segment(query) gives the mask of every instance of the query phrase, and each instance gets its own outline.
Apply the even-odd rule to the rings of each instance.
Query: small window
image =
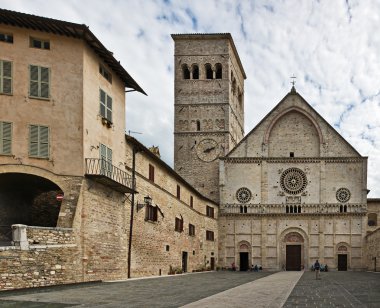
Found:
[[[49,98],[50,96],[50,85],[49,87],[50,79],[50,69],[46,67],[45,67],[30,65],[29,70],[30,68],[30,89],[29,94],[31,97],[44,98]]]
[[[368,216],[368,226],[372,227],[373,226],[377,226],[377,214],[375,213],[369,213]]]
[[[189,224],[189,236],[195,236],[195,226],[191,224]]]
[[[44,40],[30,37],[30,47],[34,48],[43,49],[49,50],[50,48],[50,44],[49,40]]]
[[[112,99],[106,92],[101,89],[100,90],[100,114],[103,119],[105,119],[111,123],[112,123]]]
[[[170,246],[168,245],[167,246],[166,244],[165,249],[167,252],[170,250]]]
[[[157,216],[158,210],[157,206],[152,206],[154,205],[147,204],[146,207],[146,213],[145,220],[155,222],[158,220],[158,214]],[[169,251],[168,248],[167,251]]]
[[[182,75],[183,79],[190,79],[190,71],[187,65],[185,63],[182,67]]]
[[[294,152],[290,152],[289,157],[294,157]]]
[[[214,208],[209,206],[206,206],[206,216],[213,218],[214,218]]]
[[[153,165],[149,164],[149,180],[153,182],[154,182],[155,178],[154,172],[155,174],[155,169]]]
[[[183,230],[183,219],[181,219],[177,217],[175,219],[175,231],[180,232],[184,231]]]
[[[179,185],[177,185],[177,194],[176,195],[178,199],[180,199],[181,191],[181,189]]]
[[[0,154],[7,155],[11,154],[12,152],[12,147],[11,149],[12,141],[12,123],[8,122],[1,122],[0,120]]]
[[[222,79],[222,65],[219,63],[218,62],[215,66],[216,72],[216,79]]]
[[[111,74],[104,66],[100,65],[99,66],[99,72],[108,82],[112,84],[112,76]]]
[[[32,157],[45,158],[49,158],[49,127],[45,126],[37,125],[30,125],[29,128],[29,156]]]
[[[0,33],[0,42],[13,43],[13,35],[11,34]]]
[[[238,89],[238,97],[239,107],[242,108],[243,104],[243,95],[240,89]]]
[[[237,79],[233,78],[232,83],[232,91],[233,95],[235,95],[236,89],[236,80]]]
[[[12,62],[8,61],[0,60],[0,93],[3,94],[12,94]]]
[[[205,65],[206,79],[213,79],[213,71],[211,67],[211,64],[207,64]]]
[[[190,207],[193,208],[193,196],[190,196]]]
[[[198,65],[193,65],[192,68],[192,75],[193,79],[199,79],[199,69]]]
[[[197,131],[200,131],[201,129],[201,125],[200,120],[197,120],[196,123],[197,127]]]
[[[212,231],[206,230],[206,240],[210,241],[214,241],[214,232]]]

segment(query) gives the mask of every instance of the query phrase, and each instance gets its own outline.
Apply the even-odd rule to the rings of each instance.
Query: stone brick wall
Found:
[[[30,245],[48,245],[71,244],[75,244],[75,237],[73,231],[73,229],[69,228],[57,228],[43,227],[27,226],[27,238]]]
[[[46,247],[34,248],[26,251],[21,250],[17,247],[0,247],[0,290],[5,290],[19,288],[39,287],[58,284],[78,282],[82,280],[80,268],[80,260],[77,247],[69,247],[62,245],[59,247]]]
[[[366,261],[367,269],[370,270],[380,271],[380,229],[378,226],[377,229],[373,231],[366,235]]]

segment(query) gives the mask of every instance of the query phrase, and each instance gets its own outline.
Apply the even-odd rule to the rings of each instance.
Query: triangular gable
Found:
[[[323,147],[326,152],[320,153],[319,157],[361,157],[360,153],[341,136],[299,93],[292,89],[254,128],[225,156],[228,157],[265,157],[265,147],[269,145],[267,143],[268,135],[268,131],[270,131],[270,126],[283,115],[290,111],[294,110],[304,114],[314,125],[320,137],[320,141]]]

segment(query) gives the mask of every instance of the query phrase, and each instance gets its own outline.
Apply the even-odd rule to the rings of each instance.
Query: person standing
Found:
[[[318,260],[316,260],[316,262],[314,264],[314,269],[316,273],[316,280],[320,279],[320,264]]]

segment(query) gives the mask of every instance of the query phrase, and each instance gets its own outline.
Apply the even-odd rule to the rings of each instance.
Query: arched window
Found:
[[[347,205],[344,205],[343,209],[345,213],[346,211],[347,213]]]
[[[197,120],[196,123],[197,127],[197,131],[200,131],[201,129],[201,125],[200,120]]]
[[[298,206],[298,213],[301,213],[301,206]]]
[[[289,206],[286,206],[286,213],[289,213]]]
[[[240,206],[240,213],[243,213],[243,206]]]
[[[219,63],[218,62],[215,66],[216,74],[216,79],[222,79],[222,65]]]
[[[341,204],[339,208],[340,213],[344,212],[343,211],[343,206]]]
[[[199,68],[197,64],[193,64],[192,67],[192,78],[195,79],[199,79]]]
[[[247,213],[247,206],[244,206],[244,213]]]
[[[375,213],[369,213],[368,216],[368,226],[377,226],[377,214]]]
[[[182,71],[183,79],[190,79],[190,71],[187,65],[185,64],[183,65],[182,66]]]
[[[290,206],[290,213],[293,213],[293,206]]]
[[[211,64],[205,64],[206,79],[213,79],[213,72],[211,66]]]

